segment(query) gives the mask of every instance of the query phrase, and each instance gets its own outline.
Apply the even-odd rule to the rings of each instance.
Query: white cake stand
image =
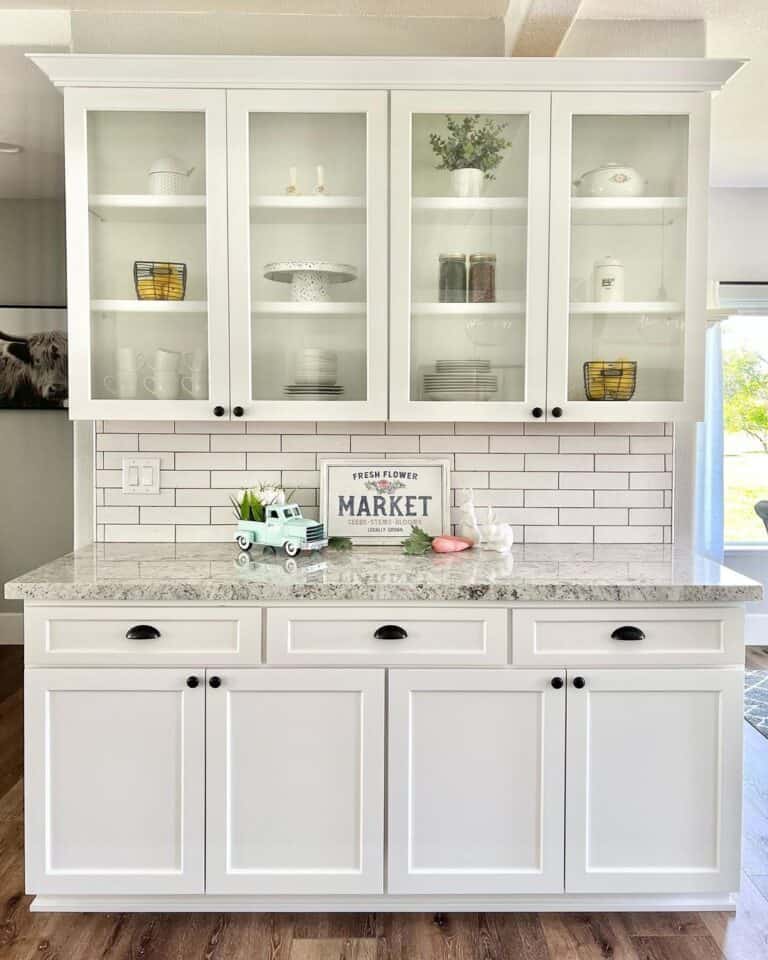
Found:
[[[357,278],[357,269],[349,264],[320,260],[296,259],[298,260],[284,260],[266,264],[264,268],[264,278],[274,281],[291,284],[291,300],[295,302],[314,302],[330,300],[329,284],[348,282]]]

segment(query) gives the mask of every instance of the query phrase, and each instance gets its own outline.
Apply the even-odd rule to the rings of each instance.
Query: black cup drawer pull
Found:
[[[645,633],[638,627],[630,625],[625,625],[617,628],[611,633],[611,638],[617,640],[631,642],[641,641],[645,639]]]
[[[374,633],[374,638],[380,640],[402,640],[408,637],[407,631],[399,625],[387,624],[377,628]]]
[[[150,640],[159,639],[161,635],[159,630],[153,626],[145,624],[138,624],[130,628],[126,634],[126,639],[131,640]]]

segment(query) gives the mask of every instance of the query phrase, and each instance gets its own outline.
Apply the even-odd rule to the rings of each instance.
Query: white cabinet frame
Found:
[[[286,90],[267,91],[231,90],[227,92],[229,177],[229,225],[231,397],[233,406],[242,406],[244,419],[323,421],[384,420],[387,415],[387,295],[388,281],[387,238],[388,234],[387,95],[386,91],[315,90],[310,93]],[[316,401],[252,400],[252,350],[258,350],[258,344],[252,344],[251,323],[250,195],[249,188],[249,116],[250,112],[301,113],[353,113],[366,115],[366,397],[363,401],[338,400],[320,405]]]
[[[655,669],[569,670],[567,712],[566,893],[639,894],[696,893],[739,890],[740,879],[743,695],[743,669]],[[656,819],[649,813],[639,823],[612,805],[601,810],[599,805],[609,801],[596,795],[592,766],[592,742],[599,735],[604,743],[614,735],[612,730],[604,730],[606,715],[600,719],[593,699],[604,694],[623,699],[616,706],[625,716],[633,712],[632,694],[654,698],[657,704],[673,705],[676,698],[699,693],[717,698],[711,721],[716,743],[694,739],[689,743],[692,758],[699,748],[709,758],[715,750],[715,775],[712,794],[704,793],[707,781],[691,785],[713,812],[713,834],[707,838],[712,854],[712,863],[689,864],[671,861],[654,865],[599,866],[593,862],[590,851],[595,820],[603,818],[620,833],[634,832],[636,845],[641,846],[644,831],[648,832],[650,844]],[[624,748],[617,735],[610,776],[619,783],[636,774],[638,762],[651,769],[647,788],[655,809],[659,808],[659,791],[664,789],[663,770],[675,765],[677,753],[665,754],[665,745],[650,737],[640,755]],[[579,690],[572,683],[577,674],[586,684]],[[679,710],[686,710],[687,700],[680,700]],[[664,816],[673,816],[665,807]]]
[[[544,408],[546,395],[549,165],[550,94],[546,93],[469,91],[441,91],[393,92],[391,96],[391,233],[390,272],[391,280],[390,419],[397,421],[533,421],[532,408]],[[527,231],[525,345],[525,396],[521,402],[437,402],[411,399],[412,253],[412,120],[413,114],[467,113],[527,115],[529,120],[528,215]]]
[[[389,675],[388,892],[395,894],[550,894],[563,892],[565,789],[565,727],[566,691],[563,684],[557,690],[552,684],[553,677],[563,678],[563,671],[526,669],[446,669],[394,670]],[[433,695],[442,693],[462,695],[487,702],[499,694],[520,695],[523,704],[535,696],[535,723],[513,734],[528,738],[537,737],[535,748],[538,769],[534,783],[520,783],[520,791],[535,790],[538,802],[537,827],[530,840],[537,853],[538,866],[507,864],[502,868],[469,863],[477,824],[467,817],[466,795],[450,811],[454,828],[445,831],[444,848],[453,858],[453,865],[418,866],[414,864],[415,825],[414,804],[418,798],[424,810],[430,808],[429,796],[418,797],[415,785],[415,727],[419,713],[417,705],[419,694]],[[476,768],[472,773],[458,763],[450,772],[458,782],[474,777],[473,785],[477,792],[477,815],[483,815],[482,791],[489,788]],[[464,714],[467,734],[486,744],[493,741],[496,730],[487,726],[471,728],[475,718],[470,710]],[[515,811],[511,807],[496,825],[502,834]],[[444,808],[453,802],[449,789],[435,798]],[[419,771],[419,783],[426,793],[431,779],[427,771]],[[429,753],[442,757],[443,770],[450,742]],[[500,749],[497,763],[512,763]],[[486,822],[483,826],[485,836],[493,825]],[[498,732],[509,737],[509,729]]]
[[[552,100],[548,372],[547,415],[556,407],[561,407],[563,420],[624,422],[635,421],[701,420],[703,416],[704,388],[704,356],[706,313],[707,218],[709,179],[709,130],[710,96],[702,93],[622,93],[553,93]],[[593,401],[568,399],[568,354],[570,285],[571,209],[573,172],[571,168],[573,120],[575,115],[685,115],[689,116],[684,325],[684,360],[683,399],[679,401]]]
[[[69,359],[69,411],[71,419],[194,420],[216,420],[213,410],[216,405],[229,406],[229,359],[226,333],[228,310],[227,269],[226,94],[222,91],[213,90],[68,88],[65,92],[66,192]],[[205,114],[207,311],[209,398],[205,400],[94,399],[92,388],[92,357],[90,255],[91,214],[89,207],[87,116],[90,111],[200,112]]]
[[[221,675],[221,688],[208,688],[206,722],[206,892],[213,894],[383,894],[385,697],[383,670],[331,669],[288,669],[242,669],[223,671],[209,668],[207,676]],[[359,773],[354,821],[345,825],[356,834],[356,868],[340,867],[332,863],[284,866],[269,863],[269,853],[262,863],[233,865],[236,824],[233,817],[234,791],[268,791],[272,785],[269,779],[249,781],[247,774],[237,767],[233,698],[254,697],[270,698],[275,704],[282,695],[296,708],[295,696],[306,700],[293,720],[312,729],[319,695],[358,695],[358,722],[345,729],[336,746],[348,758],[356,753]],[[316,794],[300,792],[280,811],[281,833],[288,833],[303,809],[309,811],[331,792],[327,789]],[[334,779],[332,764],[318,764],[315,777]],[[279,726],[265,734],[278,745],[283,731]],[[340,815],[334,808],[318,811],[322,818]],[[252,739],[251,750],[258,751],[259,743]]]
[[[188,669],[89,669],[55,668],[25,670],[25,789],[26,889],[34,893],[112,895],[202,894],[204,890],[205,822],[204,808],[205,732],[205,684],[199,670],[197,687],[187,686]],[[86,789],[79,781],[69,785],[69,797],[63,811],[56,807],[63,803],[53,787],[55,737],[65,738],[67,729],[53,728],[51,698],[57,695],[88,696],[94,692],[104,696],[104,711],[100,728],[92,733],[100,751],[110,755],[119,763],[123,752],[114,727],[110,727],[109,701],[112,694],[137,694],[137,700],[150,696],[177,697],[178,737],[169,730],[158,731],[154,741],[148,742],[148,724],[138,715],[136,736],[142,739],[133,745],[133,753],[168,750],[167,757],[155,756],[153,762],[157,766],[164,759],[177,778],[173,812],[177,834],[165,836],[169,847],[176,846],[176,862],[164,868],[135,866],[130,868],[69,865],[56,867],[52,862],[58,840],[54,816],[77,818],[80,802],[72,804],[74,789]],[[130,789],[118,799],[83,792],[82,805],[113,805],[105,811],[112,818],[115,838],[119,838],[126,822],[132,821],[133,832],[141,830]],[[135,791],[148,796],[147,805],[158,806],[168,798],[151,796],[155,786],[151,777],[136,779]],[[89,754],[81,761],[95,766],[94,779],[99,777],[100,757]],[[71,859],[75,852],[69,849],[67,856]]]

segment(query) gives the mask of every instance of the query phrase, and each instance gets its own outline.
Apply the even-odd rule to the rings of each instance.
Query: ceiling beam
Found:
[[[506,35],[505,49],[508,56],[519,57],[551,57],[556,56],[577,16],[583,0],[512,0],[505,19]]]

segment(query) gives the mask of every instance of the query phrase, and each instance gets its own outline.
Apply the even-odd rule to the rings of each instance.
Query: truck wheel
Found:
[[[288,557],[295,557],[300,551],[300,546],[295,543],[291,541],[286,541],[283,546],[283,550]]]
[[[240,549],[247,552],[252,548],[252,542],[249,537],[243,534],[236,535],[236,542]]]

